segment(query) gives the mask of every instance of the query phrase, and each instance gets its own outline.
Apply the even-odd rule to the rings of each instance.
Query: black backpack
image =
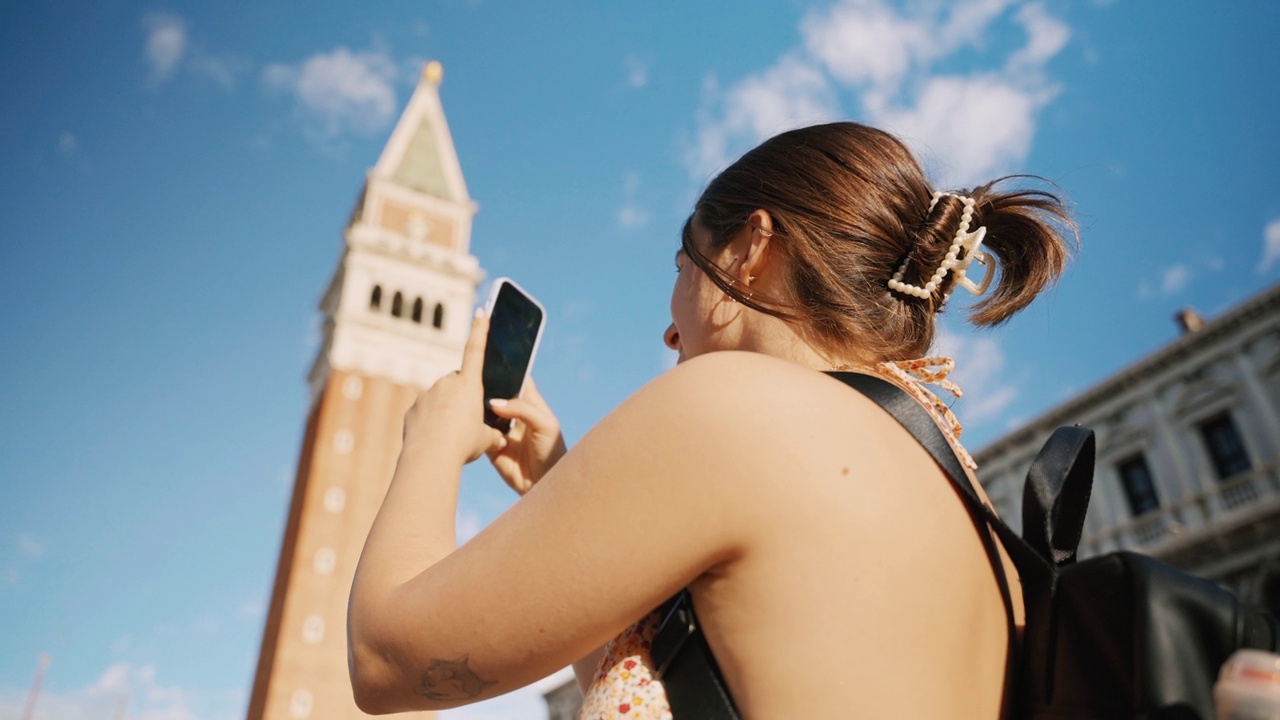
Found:
[[[1011,641],[1003,716],[1049,720],[1103,720],[1141,718],[1152,720],[1214,720],[1212,688],[1222,663],[1238,648],[1255,648],[1275,652],[1280,646],[1280,625],[1273,616],[1243,604],[1231,592],[1139,553],[1119,552],[1077,561],[1076,556],[1092,486],[1095,446],[1094,431],[1076,426],[1059,428],[1045,444],[1028,473],[1023,500],[1023,537],[1018,536],[979,499],[949,444],[928,413],[908,394],[880,378],[854,373],[830,373],[884,408],[928,450],[959,492],[985,544],[1005,598]],[[651,647],[657,676],[662,679],[676,720],[736,720],[739,715],[699,626],[687,589],[661,606],[663,621]],[[987,527],[997,534],[1021,574],[1026,623],[1019,643],[1016,639],[1007,580]]]

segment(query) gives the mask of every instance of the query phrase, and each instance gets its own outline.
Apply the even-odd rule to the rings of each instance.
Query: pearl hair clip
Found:
[[[987,290],[994,276],[994,263],[990,254],[980,249],[987,228],[983,226],[972,232],[968,232],[976,202],[972,197],[934,191],[927,215],[931,213],[942,196],[954,197],[962,201],[964,206],[959,226],[946,255],[930,279],[923,287],[904,283],[902,279],[907,269],[910,257],[905,260],[887,284],[889,289],[904,294],[928,300],[942,282],[948,272],[954,273],[956,283],[975,295],[981,295]],[[967,271],[975,259],[985,268],[984,276],[978,284],[967,278]],[[964,250],[964,258],[960,259],[960,250]]]

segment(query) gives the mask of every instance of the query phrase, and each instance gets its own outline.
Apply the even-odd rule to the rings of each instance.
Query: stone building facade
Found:
[[[1079,554],[1084,557],[1122,549],[1137,550],[1233,589],[1249,602],[1280,609],[1280,288],[1275,286],[1208,321],[1186,309],[1177,318],[1184,331],[1179,338],[975,453],[979,477],[1003,517],[1018,527],[1025,474],[1045,439],[1060,425],[1081,424],[1097,431],[1098,451],[1092,498]]]

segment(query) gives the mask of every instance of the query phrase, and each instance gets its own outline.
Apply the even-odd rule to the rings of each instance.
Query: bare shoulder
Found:
[[[644,387],[636,396],[646,402],[668,402],[702,409],[705,413],[723,416],[730,421],[741,420],[776,419],[779,414],[798,409],[811,414],[826,406],[838,407],[840,412],[857,414],[861,419],[875,421],[879,419],[875,406],[827,375],[780,359],[757,353],[738,351],[724,351],[707,354],[682,363]]]
[[[742,483],[759,482],[766,501],[773,490],[782,487],[777,481],[785,476],[787,492],[793,495],[798,483],[825,483],[833,471],[837,476],[860,475],[864,486],[914,466],[927,472],[933,467],[926,454],[896,422],[869,399],[826,374],[775,358],[750,352],[716,352],[685,362],[647,385],[620,412],[634,412],[665,424],[674,437],[696,438],[701,456],[730,459],[719,468],[708,468],[709,480],[729,472],[733,490],[742,490]],[[884,490],[892,493],[897,486],[890,483]]]

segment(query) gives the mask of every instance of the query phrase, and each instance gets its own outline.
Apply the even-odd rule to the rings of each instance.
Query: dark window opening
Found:
[[[444,311],[443,305],[438,303],[434,306],[432,324],[434,328],[439,329],[443,327]]]
[[[1251,469],[1251,463],[1241,437],[1229,413],[1223,413],[1201,424],[1199,428],[1219,481],[1228,479]]]
[[[401,293],[397,291],[393,297],[391,309],[391,315],[395,317],[401,317],[403,312],[403,298]]]
[[[1132,517],[1137,517],[1157,509],[1159,505],[1159,500],[1151,473],[1143,455],[1139,454],[1117,464],[1117,470],[1120,477]]]
[[[412,309],[411,318],[414,323],[421,323],[422,319],[424,305],[423,301],[420,297],[415,300]]]
[[[382,290],[380,285],[375,285],[370,296],[370,309],[375,310],[380,309],[382,294]]]

